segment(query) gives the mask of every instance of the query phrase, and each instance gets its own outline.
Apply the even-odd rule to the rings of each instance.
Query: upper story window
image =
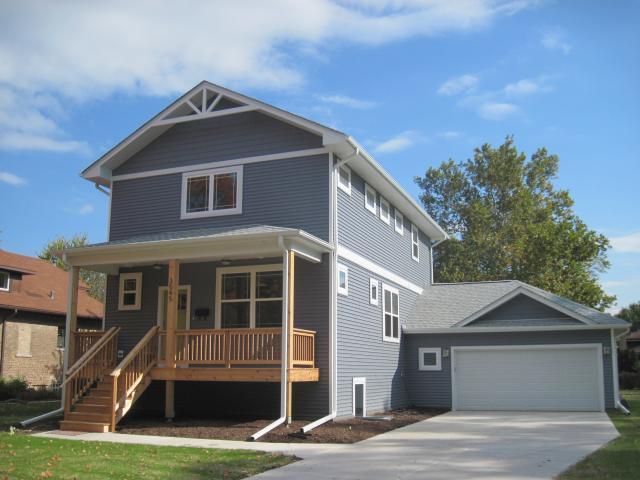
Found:
[[[390,224],[390,206],[389,202],[385,199],[381,197],[380,200],[380,219],[387,224]]]
[[[377,193],[372,187],[365,183],[365,208],[375,214],[376,214],[377,198]]]
[[[400,335],[399,312],[399,290],[383,284],[382,290],[383,290],[383,341],[399,342]]]
[[[0,271],[0,291],[9,291],[10,287],[10,277],[9,272],[4,271]]]
[[[418,230],[416,226],[412,224],[411,227],[411,232],[412,248],[411,252],[412,256],[412,260],[419,261],[419,234]]]
[[[141,310],[141,304],[142,272],[133,272],[131,273],[124,273],[120,274],[119,287],[119,310]]]
[[[348,295],[348,267],[341,265],[337,265],[337,290],[339,294],[344,295]]]
[[[350,195],[351,193],[351,172],[350,168],[345,165],[343,165],[338,168],[338,187],[346,193]]]
[[[394,225],[395,231],[401,235],[405,234],[404,233],[404,219],[402,213],[397,209],[395,210],[394,219]]]
[[[181,217],[183,219],[235,214],[242,213],[242,182],[243,166],[235,166],[204,171],[184,173],[182,180],[182,194]]]

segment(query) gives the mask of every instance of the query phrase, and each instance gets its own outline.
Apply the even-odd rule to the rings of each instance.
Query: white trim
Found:
[[[364,191],[364,203],[365,209],[371,212],[375,215],[377,215],[377,193],[375,189],[366,183],[365,182]],[[367,201],[367,195],[373,195],[374,205],[370,206]]]
[[[256,297],[255,293],[256,277],[256,272],[275,271],[283,271],[283,296],[277,299],[283,301],[283,310],[285,305],[284,301],[286,296],[284,290],[285,284],[283,264],[266,264],[262,265],[248,265],[242,266],[216,267],[216,281],[215,304],[215,328],[218,329],[222,328],[221,323],[221,309],[222,301],[221,297],[222,281],[222,275],[232,273],[250,273],[249,298],[237,301],[248,301],[250,304],[250,324],[249,328],[255,328],[255,321]]]
[[[380,218],[382,221],[388,225],[390,225],[391,221],[391,207],[389,203],[385,198],[381,196],[379,204],[380,203],[379,207],[380,213]],[[383,215],[383,205],[385,205],[387,210],[387,216]]]
[[[363,408],[362,417],[366,417],[366,377],[352,377],[352,416],[356,417],[356,410],[355,394],[356,388],[355,390],[356,385],[363,385]]]
[[[400,343],[400,337],[402,333],[400,321],[400,299],[399,290],[383,283],[381,288],[382,304],[382,338],[383,342]],[[385,330],[385,315],[387,314],[386,309],[385,293],[387,291],[391,292],[391,296],[396,295],[398,300],[398,314],[393,314],[393,299],[392,301],[392,305],[389,313],[392,321],[391,326],[391,336],[387,336]],[[397,324],[398,336],[397,338],[393,336],[393,327],[394,317],[397,317]]]
[[[242,213],[243,185],[243,166],[234,166],[236,167],[219,168],[201,171],[192,171],[183,173],[182,178],[181,205],[180,216],[181,220],[196,218],[241,214]],[[236,188],[235,197],[236,203],[235,207],[215,210],[213,208],[213,200],[215,195],[214,186],[215,176],[236,173]],[[190,212],[186,212],[187,200],[187,188],[188,180],[195,177],[208,177],[208,206],[206,211]]]
[[[513,332],[529,332],[552,331],[570,331],[593,330],[624,329],[626,327],[622,325],[560,325],[558,326],[536,326],[514,327],[442,327],[438,328],[420,327],[403,327],[403,333],[408,334],[453,334],[486,333]]]
[[[253,111],[258,109],[256,107],[249,105],[245,105],[241,106],[215,111],[202,113],[197,113],[193,115],[154,120],[149,127],[172,125],[179,123],[181,123],[225,116]]]
[[[334,153],[329,153],[329,160],[331,175],[331,193],[330,198],[331,204],[330,217],[332,224],[330,243],[332,247],[330,254],[331,261],[330,268],[330,279],[334,280],[330,282],[329,295],[330,314],[329,335],[329,409],[330,415],[337,416],[337,304],[337,286],[335,281],[337,269],[338,221],[338,211],[337,204],[338,202],[337,171],[334,165]]]
[[[158,289],[157,321],[157,325],[162,329],[162,317],[164,313],[164,305],[162,299],[162,293],[168,291],[168,286],[159,286]],[[186,290],[187,294],[186,313],[186,325],[185,327],[188,331],[190,328],[191,314],[191,285],[180,285],[178,290]]]
[[[442,369],[441,356],[442,358],[442,349],[439,347],[420,347],[418,350],[419,355],[418,362],[418,367],[420,371],[441,371]],[[436,361],[435,365],[424,365],[424,353],[434,353],[436,356]]]
[[[192,165],[152,170],[141,172],[117,175],[113,176],[112,181],[118,181],[145,178],[149,177],[167,175],[178,173],[190,172],[195,170],[210,169],[264,162],[306,157],[325,154],[329,151],[325,148],[314,148],[288,152],[240,158],[211,162],[203,163]]]
[[[348,296],[349,276],[349,271],[347,266],[338,263],[337,268],[336,281],[337,289],[337,293],[341,295]],[[341,272],[345,274],[345,285],[343,288],[340,284],[340,276]]]
[[[423,288],[413,283],[377,264],[348,249],[348,248],[338,245],[337,250],[337,254],[344,259],[349,261],[363,268],[400,286],[420,295],[423,291]]]
[[[617,407],[617,403],[620,401],[619,386],[619,376],[618,367],[617,348],[617,344],[613,329],[611,329],[611,345],[610,349],[612,358],[612,375],[613,383],[614,399],[614,403]]]
[[[126,273],[120,273],[119,278],[118,310],[141,310],[142,278],[142,272],[128,272]],[[136,298],[136,302],[132,305],[124,305],[124,281],[131,279],[136,279],[136,287],[135,291],[131,291],[127,290],[127,293],[135,292]]]
[[[340,189],[349,195],[351,195],[351,182],[352,174],[351,170],[348,166],[344,165],[341,165],[337,167],[337,184]],[[340,173],[340,169],[341,169],[345,170],[348,174],[348,184],[344,185],[341,181]]]
[[[377,279],[373,278],[370,278],[369,287],[369,303],[372,305],[379,305],[380,291],[379,283]],[[376,295],[373,299],[372,291],[375,286],[375,289]]]
[[[398,234],[403,235],[404,235],[404,217],[400,210],[396,208],[394,208],[394,229]],[[400,220],[399,222],[397,221]]]
[[[419,262],[420,260],[420,249],[419,230],[412,222],[411,227],[411,256],[414,261]],[[414,255],[414,247],[418,248],[417,249],[417,255]],[[415,239],[413,238],[415,234]]]
[[[451,364],[451,381],[452,403],[452,411],[457,411],[457,393],[455,387],[455,374],[456,370],[455,357],[456,351],[471,350],[539,350],[578,349],[593,349],[596,354],[596,363],[598,371],[598,380],[600,407],[600,411],[605,411],[605,404],[604,379],[603,370],[603,363],[602,344],[598,343],[585,343],[581,344],[555,344],[521,345],[493,345],[471,346],[450,346]]]
[[[0,291],[6,291],[6,292],[10,291],[11,279],[10,273],[7,271],[2,270],[1,272],[0,270],[0,275],[6,275],[7,281],[6,289],[5,287],[0,287]]]

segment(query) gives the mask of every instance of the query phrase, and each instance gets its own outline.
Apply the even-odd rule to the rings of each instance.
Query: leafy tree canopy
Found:
[[[628,307],[622,309],[617,315],[620,318],[626,320],[631,323],[631,331],[635,331],[640,330],[640,302],[630,304]]]
[[[429,167],[424,176],[414,179],[422,191],[421,199],[427,211],[452,237],[434,250],[434,273],[436,282],[478,281],[516,279],[602,310],[612,304],[615,298],[606,294],[598,282],[598,274],[610,267],[606,254],[609,247],[608,239],[590,229],[573,211],[573,201],[567,191],[556,189],[552,182],[558,173],[559,160],[556,155],[550,155],[544,147],[538,150],[529,158],[515,147],[513,137],[509,136],[497,149],[486,143],[475,150],[473,158],[462,162],[446,161],[438,167]]]
[[[64,249],[83,246],[88,244],[87,234],[79,234],[67,239],[63,235],[51,241],[38,254],[39,258],[46,260],[60,268],[66,271],[70,268],[63,260],[61,253]],[[88,292],[90,296],[104,302],[106,278],[104,274],[82,269],[80,271],[80,278],[88,287]]]

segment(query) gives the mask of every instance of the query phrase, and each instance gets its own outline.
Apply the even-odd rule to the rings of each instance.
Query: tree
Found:
[[[436,168],[428,168],[424,177],[414,178],[422,191],[421,199],[427,211],[452,237],[434,250],[434,272],[436,281],[447,282],[517,279],[602,310],[612,304],[615,298],[606,294],[598,282],[598,274],[610,267],[606,254],[609,247],[608,239],[588,228],[572,209],[573,201],[567,191],[555,189],[552,181],[557,175],[559,160],[556,155],[550,155],[545,148],[538,149],[529,159],[515,147],[513,137],[509,136],[497,149],[486,143],[474,151],[474,157],[463,162],[446,161]]]
[[[61,236],[49,242],[38,255],[41,259],[46,260],[60,268],[66,271],[70,269],[62,257],[61,253],[64,249],[84,246],[88,244],[87,234],[78,234],[68,239]],[[102,273],[80,269],[80,278],[83,283],[87,285],[89,295],[104,303],[106,276]]]
[[[640,330],[640,302],[630,304],[628,307],[622,309],[617,315],[620,318],[626,320],[631,323],[630,331],[635,331]]]

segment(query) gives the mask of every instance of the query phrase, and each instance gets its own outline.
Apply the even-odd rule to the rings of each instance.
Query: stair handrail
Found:
[[[119,333],[121,327],[111,327],[105,334],[70,367],[63,382],[60,386],[64,387],[70,380],[76,376],[78,371],[97,355],[98,350],[101,350],[104,344],[108,342],[111,338]]]

